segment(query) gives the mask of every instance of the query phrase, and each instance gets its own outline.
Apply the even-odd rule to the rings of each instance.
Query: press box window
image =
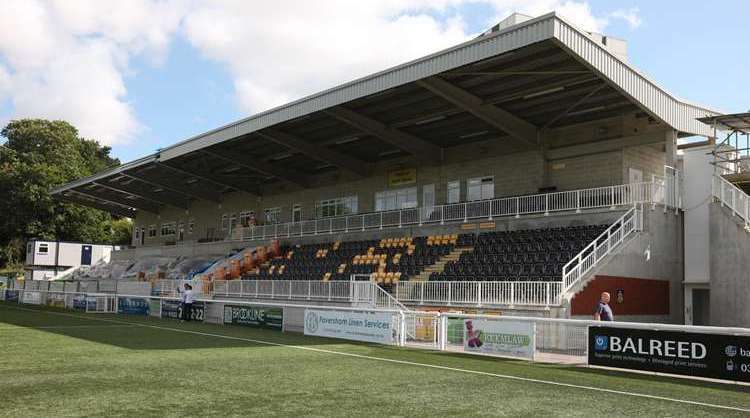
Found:
[[[357,213],[358,209],[358,201],[357,196],[350,196],[341,198],[317,201],[316,206],[316,214],[317,218],[321,218],[341,216]]]
[[[176,234],[176,223],[174,222],[169,222],[171,223],[166,223],[162,224],[161,229],[161,236],[172,236]]]
[[[251,210],[252,211],[246,211],[240,212],[239,217],[240,225],[243,227],[247,227],[255,225],[255,212]]]
[[[473,201],[490,199],[494,199],[494,178],[490,176],[490,177],[475,178],[467,180],[467,201]]]
[[[394,190],[383,191],[375,193],[375,211],[384,211],[397,210],[411,208],[415,208],[418,206],[417,193],[417,187],[409,188]]]
[[[48,246],[48,244],[40,244],[38,249],[38,253],[41,254],[47,254],[49,249]]]
[[[275,224],[280,223],[281,212],[281,208],[279,207],[276,207],[272,208],[264,209],[265,221],[268,224]]]
[[[452,181],[447,184],[447,203],[449,204],[460,203],[460,181]]]

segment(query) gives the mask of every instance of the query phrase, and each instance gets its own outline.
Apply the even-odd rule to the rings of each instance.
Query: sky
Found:
[[[537,16],[554,10],[583,28],[628,40],[629,62],[676,97],[723,112],[750,111],[750,90],[746,76],[750,66],[750,55],[745,51],[750,40],[745,21],[750,13],[750,1],[634,0],[279,0],[272,2],[233,0],[139,0],[117,1],[89,0],[2,0],[0,10],[0,127],[13,119],[29,117],[67,120],[76,126],[83,136],[113,147],[113,154],[124,162],[153,153],[160,148],[273,107],[469,40],[515,11]]]

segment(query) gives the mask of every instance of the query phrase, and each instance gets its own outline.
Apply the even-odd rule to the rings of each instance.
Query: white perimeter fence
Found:
[[[285,303],[277,301],[253,302],[220,298],[216,299],[196,299],[193,320],[210,323],[258,326],[287,331],[404,346],[505,357],[560,363],[586,363],[589,344],[589,330],[593,327],[623,328],[652,331],[669,331],[750,337],[750,329],[645,323],[618,322],[473,314],[446,312],[413,311],[397,309]],[[113,313],[150,316],[176,319],[181,317],[179,299],[169,296],[158,296],[28,290],[13,290],[9,299],[6,291],[6,302],[71,309],[86,312]],[[361,330],[355,330],[346,338],[345,323],[354,315],[386,315],[389,332],[383,342],[357,338]],[[338,319],[328,322],[339,327],[334,335],[312,334],[310,320],[306,314],[310,311],[329,313]],[[262,321],[265,310],[277,309],[275,327]],[[483,346],[472,345],[472,339],[482,333]]]

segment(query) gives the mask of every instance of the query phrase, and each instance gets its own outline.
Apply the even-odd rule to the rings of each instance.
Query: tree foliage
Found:
[[[25,241],[32,238],[100,243],[122,242],[126,240],[126,229],[130,222],[114,219],[107,213],[94,209],[55,200],[49,193],[52,188],[76,179],[93,174],[113,165],[119,164],[118,160],[111,157],[109,147],[100,145],[97,141],[81,138],[76,128],[66,122],[35,119],[24,119],[10,122],[0,133],[7,141],[0,150],[0,266],[23,261]]]

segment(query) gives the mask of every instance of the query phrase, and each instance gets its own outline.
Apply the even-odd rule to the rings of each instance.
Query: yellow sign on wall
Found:
[[[417,182],[417,171],[415,167],[411,169],[403,169],[395,170],[388,172],[388,183],[389,187],[395,187],[413,184]]]

